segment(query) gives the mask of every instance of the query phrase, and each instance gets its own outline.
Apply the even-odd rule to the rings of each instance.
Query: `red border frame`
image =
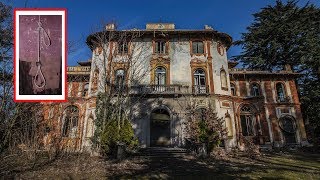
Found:
[[[13,58],[14,64],[13,72],[14,80],[14,85],[13,89],[14,97],[14,102],[67,102],[67,94],[68,90],[67,83],[67,51],[68,53],[67,40],[68,35],[67,32],[67,9],[65,8],[14,8],[14,21],[13,19],[14,27],[14,32],[13,30],[14,36],[14,44],[13,48],[14,52],[14,60]],[[64,11],[65,15],[65,30],[64,28],[65,34],[65,92],[64,99],[62,100],[18,100],[16,98],[16,91],[15,93],[16,87],[16,75],[15,71],[16,65],[16,48],[19,48],[14,46],[16,46],[16,11]]]

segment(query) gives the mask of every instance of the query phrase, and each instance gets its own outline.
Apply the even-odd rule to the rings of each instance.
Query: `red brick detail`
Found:
[[[265,111],[263,109],[262,112],[260,116],[260,121],[262,133],[263,139],[264,137],[264,142],[270,142],[270,140],[269,136],[270,138],[268,123],[266,119]]]
[[[297,104],[301,103],[299,101],[299,98],[295,82],[296,81],[292,80],[288,82],[290,83],[289,84],[292,97],[293,103]]]
[[[239,81],[239,86],[240,96],[247,96],[247,92],[246,83],[245,81]]]
[[[272,92],[273,90],[271,86],[271,82],[269,81],[265,81],[264,87],[265,87],[266,98],[267,102],[274,102],[273,99],[273,93]]]

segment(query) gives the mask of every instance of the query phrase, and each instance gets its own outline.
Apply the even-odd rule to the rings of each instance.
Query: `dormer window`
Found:
[[[121,54],[128,54],[128,42],[119,42],[118,45],[118,53]]]
[[[164,41],[156,41],[155,44],[155,53],[160,54],[165,54],[166,52],[166,42]]]
[[[193,41],[192,44],[192,53],[195,54],[203,54],[204,52],[204,45],[202,41]]]

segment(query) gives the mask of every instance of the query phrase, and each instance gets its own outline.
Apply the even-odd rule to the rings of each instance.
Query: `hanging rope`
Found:
[[[34,77],[34,81],[33,81],[35,86],[39,89],[44,88],[46,84],[46,80],[42,72],[41,67],[41,61],[40,63],[41,55],[41,47],[42,43],[45,47],[49,47],[51,44],[51,40],[48,34],[44,28],[42,26],[41,20],[39,14],[38,29],[37,27],[38,33],[38,58],[36,63],[37,69],[36,75]]]

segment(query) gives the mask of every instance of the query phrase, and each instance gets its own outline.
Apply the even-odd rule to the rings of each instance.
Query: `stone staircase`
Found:
[[[146,148],[143,148],[138,151],[135,155],[137,157],[143,157],[160,158],[169,158],[178,157],[182,157],[188,154],[188,152],[186,149],[180,148],[176,148],[158,147],[150,147]]]

